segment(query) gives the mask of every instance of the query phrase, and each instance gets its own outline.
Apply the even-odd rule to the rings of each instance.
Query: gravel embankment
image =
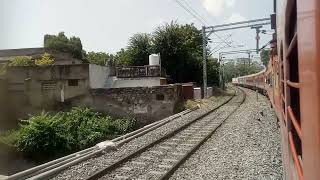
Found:
[[[206,108],[202,108],[174,120],[148,133],[125,144],[119,148],[115,151],[109,152],[97,157],[94,157],[86,161],[80,163],[67,169],[56,176],[52,179],[60,179],[58,180],[67,179],[82,179],[93,173],[114,162],[118,159],[151,142],[173,131],[179,127],[189,122],[199,115],[208,111],[208,109],[212,109],[223,103],[225,101],[231,97],[227,96],[223,96],[214,99],[216,100],[211,102],[207,104]]]
[[[282,169],[281,152],[280,135],[274,112],[270,107],[269,101],[263,96],[259,95],[259,101],[256,100],[256,93],[250,90],[245,90],[247,98],[243,105],[231,116],[225,122],[208,141],[179,168],[170,179],[260,179],[282,179]]]

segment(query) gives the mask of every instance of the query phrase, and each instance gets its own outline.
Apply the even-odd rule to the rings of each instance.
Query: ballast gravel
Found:
[[[218,130],[181,166],[178,169],[171,177],[171,179],[219,179],[223,180],[228,179],[254,179],[265,180],[282,179],[283,170],[282,167],[281,153],[280,134],[274,111],[270,107],[269,101],[263,95],[258,95],[258,101],[256,92],[244,88],[247,95],[246,100],[234,114],[230,116]]]
[[[87,177],[93,173],[100,170],[105,167],[111,164],[122,157],[129,154],[142,147],[171,132],[187,123],[191,121],[196,117],[218,106],[227,100],[231,98],[230,96],[220,96],[219,98],[215,97],[215,101],[210,101],[210,103],[206,105],[206,107],[201,108],[183,116],[172,121],[152,131],[140,137],[136,138],[120,147],[115,151],[108,152],[99,156],[89,159],[67,169],[57,175],[52,179],[60,180],[79,179],[83,179]]]

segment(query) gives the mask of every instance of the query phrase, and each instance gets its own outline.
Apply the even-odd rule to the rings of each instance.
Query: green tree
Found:
[[[149,34],[144,33],[140,33],[132,36],[129,41],[128,52],[130,60],[133,64],[134,65],[139,66],[148,65],[149,61],[149,55],[152,54],[151,37]]]
[[[53,49],[58,51],[70,53],[74,58],[83,59],[83,53],[82,44],[80,38],[74,36],[69,39],[67,38],[69,37],[65,36],[64,32],[61,32],[57,35],[45,35],[44,38],[44,47],[46,48]]]
[[[161,63],[163,68],[165,68],[167,74],[169,74],[173,82],[189,82],[191,81],[200,82],[202,78],[201,58],[202,50],[202,36],[200,31],[192,24],[180,25],[175,22],[171,22],[170,24],[166,24],[163,26],[158,27],[154,33],[153,40],[154,38],[154,52],[160,53],[161,57]]]
[[[262,69],[263,71],[263,66],[256,61],[250,61],[250,64],[248,58],[240,58],[236,60],[227,61],[229,62],[224,63],[223,69],[224,73],[224,77],[227,82],[229,82],[235,77],[243,76],[256,73],[261,71]]]
[[[209,86],[214,85],[218,86],[219,84],[219,64],[217,59],[215,58],[208,58],[207,63],[207,82]]]
[[[102,52],[95,52],[91,51],[86,54],[86,58],[90,64],[95,64],[104,66],[108,60],[109,60],[111,56],[112,58],[112,55]]]
[[[270,57],[270,50],[265,50],[263,49],[260,53],[261,60],[264,66],[267,67]]]
[[[127,66],[134,65],[134,61],[133,63],[130,52],[128,49],[123,49],[123,48],[118,52],[117,52],[114,58],[114,60],[117,66]]]

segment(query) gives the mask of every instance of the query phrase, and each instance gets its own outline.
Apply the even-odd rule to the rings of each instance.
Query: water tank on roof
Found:
[[[160,65],[160,56],[157,54],[153,54],[149,55],[149,65]]]

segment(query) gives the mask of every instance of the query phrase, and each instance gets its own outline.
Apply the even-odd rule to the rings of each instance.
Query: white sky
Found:
[[[180,23],[193,23],[200,29],[202,25],[198,21],[177,4],[175,0],[0,0],[0,49],[22,48],[39,47],[43,47],[43,36],[46,34],[56,34],[61,31],[65,32],[67,36],[73,35],[81,38],[83,46],[86,51],[102,51],[110,53],[114,53],[122,48],[126,47],[129,37],[138,32],[152,33],[156,27],[172,20],[176,20]],[[272,4],[273,0],[179,0],[183,3],[186,2],[211,25],[268,17],[272,12]],[[217,33],[222,37],[232,34],[231,38],[235,43],[232,45],[245,45],[241,49],[255,48],[255,30],[247,29]],[[271,35],[261,35],[261,46],[271,39]],[[213,36],[211,36],[212,41],[217,42],[221,41]],[[270,29],[270,26],[265,26],[265,29]],[[220,51],[227,51],[232,49],[224,49]]]

